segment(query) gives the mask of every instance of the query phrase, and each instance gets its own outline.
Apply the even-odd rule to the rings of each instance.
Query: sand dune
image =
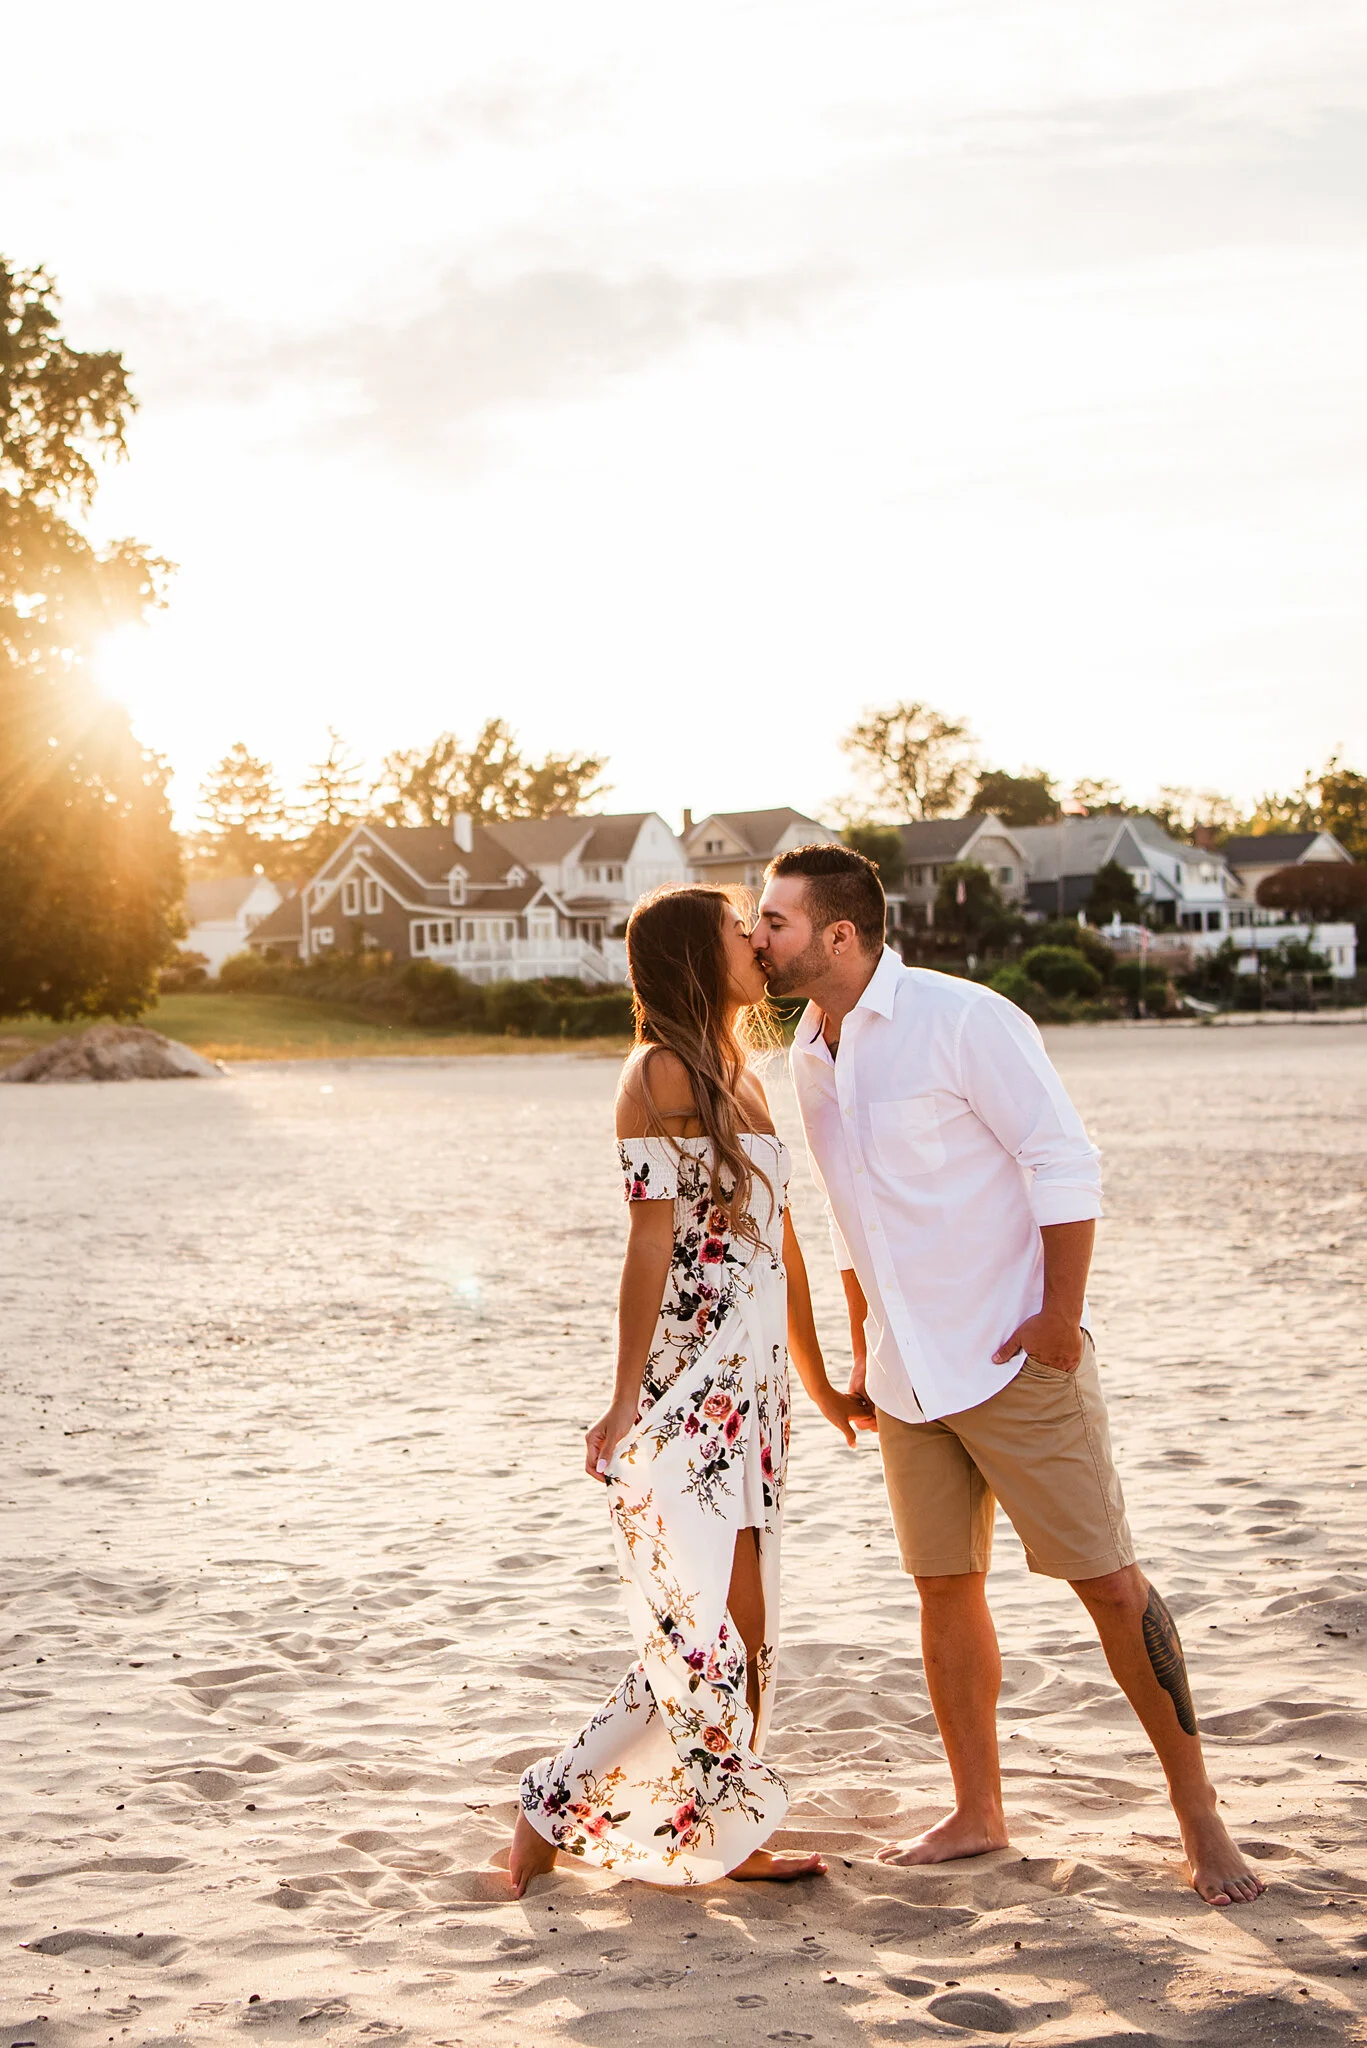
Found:
[[[1001,1725],[1016,1841],[994,1857],[923,1873],[878,1867],[873,1847],[942,1809],[947,1782],[916,1651],[914,1597],[895,1567],[875,1454],[847,1452],[809,1410],[798,1415],[787,1539],[783,1672],[772,1753],[795,1790],[786,1838],[828,1851],[830,1878],[795,1891],[725,1884],[680,1897],[569,1869],[514,1904],[490,1858],[505,1847],[519,1772],[598,1703],[630,1655],[596,1492],[580,1475],[577,1433],[603,1389],[622,1216],[608,1129],[612,1066],[573,1058],[239,1069],[221,1089],[11,1089],[0,1104],[6,1536],[0,1614],[5,1880],[0,1938],[0,2044],[223,2042],[252,2027],[266,2040],[412,2043],[714,2041],[1310,2044],[1367,2040],[1366,1455],[1359,1416],[1367,1309],[1367,1030],[1067,1033],[1052,1046],[1106,1155],[1109,1212],[1093,1291],[1131,1522],[1185,1635],[1196,1697],[1233,1826],[1273,1884],[1267,1899],[1238,1914],[1206,1910],[1178,1881],[1176,1837],[1147,1751],[1068,1592],[1028,1579],[1010,1530],[1001,1530],[994,1593],[1008,1664]],[[837,1337],[836,1288],[802,1176],[797,1192],[826,1328]]]

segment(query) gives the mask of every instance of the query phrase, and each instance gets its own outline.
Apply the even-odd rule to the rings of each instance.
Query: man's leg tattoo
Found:
[[[1198,1732],[1181,1644],[1173,1618],[1156,1588],[1150,1586],[1147,1606],[1142,1619],[1143,1639],[1158,1684],[1171,1696],[1180,1727],[1187,1735],[1195,1737]]]

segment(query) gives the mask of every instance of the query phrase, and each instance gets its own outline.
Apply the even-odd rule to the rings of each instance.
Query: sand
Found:
[[[1226,1814],[1273,1887],[1257,1906],[1220,1914],[1186,1891],[1156,1770],[1067,1589],[1030,1579],[1005,1528],[992,1587],[1008,1665],[1001,1727],[1015,1835],[1011,1850],[926,1873],[877,1866],[873,1846],[943,1810],[947,1781],[917,1658],[914,1592],[897,1572],[873,1447],[849,1453],[808,1408],[795,1429],[775,1756],[795,1791],[787,1837],[830,1852],[830,1877],[797,1890],[727,1884],[680,1896],[566,1869],[514,1904],[488,1859],[505,1847],[521,1766],[577,1726],[629,1657],[598,1491],[580,1475],[578,1431],[602,1399],[622,1217],[607,1125],[614,1067],[573,1058],[240,1068],[219,1088],[7,1089],[0,1101],[5,1476],[0,2044],[280,2041],[467,2043],[769,2042],[1301,2043],[1367,2040],[1367,1733],[1362,1370],[1367,1308],[1367,1030],[1069,1031],[1050,1043],[1106,1156],[1109,1206],[1093,1290],[1119,1453],[1142,1555],[1180,1621]],[[841,1356],[835,1282],[801,1166],[796,1193],[832,1354]]]

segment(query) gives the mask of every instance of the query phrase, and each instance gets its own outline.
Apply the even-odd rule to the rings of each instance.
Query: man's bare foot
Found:
[[[1251,1902],[1267,1888],[1233,1843],[1223,1822],[1213,1812],[1179,1823],[1192,1887],[1205,1902],[1218,1907]]]
[[[905,1842],[888,1844],[878,1852],[877,1860],[886,1864],[907,1867],[973,1857],[1006,1847],[1009,1839],[1003,1815],[987,1816],[965,1815],[957,1810],[929,1830]]]
[[[827,1866],[825,1861],[818,1853],[805,1856],[775,1854],[762,1849],[753,1853],[741,1864],[726,1874],[736,1880],[786,1882],[812,1875],[826,1874]]]
[[[532,1877],[550,1873],[556,1861],[557,1849],[534,1829],[524,1814],[519,1813],[509,1856],[508,1870],[514,1896],[522,1898]]]

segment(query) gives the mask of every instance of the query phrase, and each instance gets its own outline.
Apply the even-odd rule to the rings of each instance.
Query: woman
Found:
[[[745,921],[722,889],[688,885],[659,891],[636,907],[626,930],[637,1034],[618,1089],[616,1127],[629,1207],[629,1235],[619,1294],[617,1373],[610,1407],[587,1434],[586,1470],[608,1488],[614,1543],[640,1656],[610,1700],[562,1753],[526,1771],[509,1867],[516,1896],[562,1852],[664,1886],[721,1878],[789,1879],[825,1870],[821,1858],[775,1855],[761,1847],[787,1811],[786,1787],[760,1757],[775,1675],[779,1531],[788,1434],[788,1353],[809,1395],[850,1445],[873,1417],[867,1403],[830,1386],[817,1342],[805,1269],[786,1205],[788,1161],[745,1049],[776,1038]]]

